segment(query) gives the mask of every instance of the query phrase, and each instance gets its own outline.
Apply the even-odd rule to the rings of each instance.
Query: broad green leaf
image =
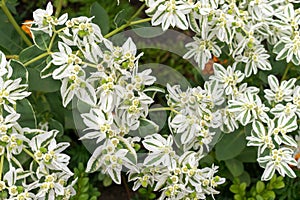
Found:
[[[243,173],[244,169],[243,163],[240,161],[236,159],[232,159],[228,160],[225,160],[225,163],[228,169],[234,177],[238,177],[239,176]]]
[[[20,51],[24,48],[23,46],[25,45],[21,38],[15,30],[14,28],[9,21],[6,16],[2,11],[0,8],[0,22],[1,20],[0,27],[0,49],[5,51],[3,52],[6,54],[19,54]]]
[[[37,47],[41,50],[47,50],[48,47],[50,43],[50,39],[51,41],[49,34],[46,33],[42,31],[32,30],[31,30],[34,42]]]
[[[117,28],[126,23],[127,23],[127,19],[128,21],[133,14],[133,10],[132,12],[131,6],[130,9],[123,9],[115,15],[114,20],[114,24],[116,28]]]
[[[235,158],[245,163],[255,163],[257,158],[257,148],[255,147],[248,147],[246,148],[236,157]]]
[[[145,137],[145,136],[153,134],[157,132],[158,130],[158,126],[153,122],[147,119],[141,118],[140,121],[140,126],[138,130],[140,135],[140,136]]]
[[[28,47],[20,52],[19,57],[20,62],[25,63],[29,61],[43,53],[44,52],[37,47],[38,46],[33,45],[29,47]]]
[[[58,91],[60,88],[61,83],[57,80],[55,80],[50,77],[42,79],[40,76],[40,72],[36,69],[30,68],[28,68],[29,74],[29,90],[32,91],[38,91],[46,93]]]
[[[62,136],[64,133],[64,128],[62,124],[58,121],[54,119],[50,119],[49,122],[49,128],[50,130],[54,130],[54,129],[59,131],[59,135]]]
[[[99,25],[100,29],[101,29],[101,33],[104,35],[108,33],[109,29],[109,17],[106,11],[105,10],[99,3],[95,2],[96,3],[93,3],[90,9],[90,15],[96,17],[93,20],[94,23],[98,25]]]
[[[234,158],[242,152],[246,146],[246,142],[245,135],[243,131],[244,130],[238,130],[234,132],[224,135],[222,139],[216,144],[216,158],[219,160],[226,160]]]
[[[246,183],[247,186],[249,186],[251,182],[251,179],[249,173],[247,171],[243,171],[243,173],[237,178],[241,181],[240,182]]]
[[[21,62],[14,60],[10,60],[10,64],[13,69],[13,72],[11,78],[12,79],[22,78],[21,84],[22,83],[24,84],[28,82],[28,72],[26,68],[25,68]]]
[[[23,127],[28,127],[34,129],[37,127],[35,114],[31,104],[27,99],[24,99],[20,101],[17,101],[16,112],[22,115],[18,121],[18,123]]]

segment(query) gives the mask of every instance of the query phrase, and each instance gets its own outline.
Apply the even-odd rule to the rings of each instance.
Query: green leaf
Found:
[[[106,11],[105,10],[99,3],[95,2],[96,3],[93,3],[90,9],[90,15],[96,17],[93,20],[94,23],[98,25],[99,25],[100,29],[101,29],[101,33],[104,35],[108,33],[109,29],[109,17]]]
[[[234,177],[240,176],[243,172],[244,171],[244,167],[242,162],[236,159],[231,159],[229,160],[225,160],[225,163],[228,169]]]
[[[103,186],[106,187],[110,186],[112,184],[112,180],[109,176],[105,176],[105,177],[103,181]]]
[[[41,50],[47,50],[48,47],[50,43],[50,38],[49,34],[46,33],[42,31],[35,30],[31,30],[33,38],[33,40],[36,46]]]
[[[85,177],[80,180],[80,185],[83,186],[87,185],[89,182],[89,178],[87,177]]]
[[[82,188],[81,192],[84,193],[88,192],[89,188],[89,185],[86,185],[86,186]]]
[[[83,200],[88,200],[89,199],[89,195],[87,194],[81,194],[78,198],[78,199]]]
[[[278,189],[284,188],[285,187],[285,183],[283,181],[282,177],[278,177],[277,180],[275,177],[276,180],[271,184],[273,188]],[[273,179],[274,178],[270,179],[273,180]]]
[[[247,184],[245,183],[241,183],[239,187],[241,189],[239,190],[245,191],[245,190],[247,186]]]
[[[243,172],[238,178],[241,182],[246,183],[246,186],[249,186],[251,182],[251,178],[248,172],[244,171]]]
[[[143,188],[140,188],[138,191],[139,193],[143,195],[147,194],[148,190],[147,192],[147,189]]]
[[[59,131],[59,135],[62,136],[64,133],[64,128],[62,124],[58,121],[54,119],[50,119],[49,122],[49,128],[50,130],[54,130],[54,129]]]
[[[34,129],[37,127],[35,114],[31,104],[27,99],[23,99],[23,100],[17,102],[16,111],[18,113],[22,115],[18,121],[18,123],[23,127],[28,127]]]
[[[32,68],[27,68],[29,72],[29,91],[38,91],[46,93],[54,92],[59,90],[60,88],[61,82],[57,80],[55,80],[50,77],[42,79],[40,76],[40,72],[36,69]]]
[[[42,31],[31,30],[32,34],[32,38],[34,43],[39,49],[44,51],[47,50],[48,47],[50,43],[50,38],[49,34],[46,33]]]
[[[257,148],[255,147],[248,147],[246,148],[235,158],[243,162],[244,163],[256,163],[257,157]]]
[[[37,47],[38,46],[33,45],[29,47],[28,47],[20,52],[19,56],[19,60],[23,63],[25,63],[29,61],[43,53],[44,52]]]
[[[266,199],[271,200],[275,200],[276,196],[276,195],[274,191],[265,191],[262,195],[263,198]]]
[[[233,185],[231,185],[230,188],[229,188],[232,193],[237,194],[238,194],[240,189],[239,186],[240,185],[235,184]]]
[[[240,154],[244,149],[246,146],[246,141],[245,136],[243,130],[239,130],[225,135],[224,135],[222,139],[216,144],[216,157],[219,161],[222,160],[228,160],[233,158]]]
[[[256,192],[258,193],[262,193],[260,192],[264,191],[265,187],[265,185],[262,181],[258,181],[256,184]]]
[[[9,21],[4,13],[0,11],[0,22],[1,20],[0,27],[0,48],[1,50],[5,50],[4,54],[19,54],[19,53],[23,48],[24,44],[21,38],[15,30],[14,28]]]
[[[13,79],[22,78],[22,79],[21,83],[24,84],[28,82],[28,72],[26,68],[25,68],[21,62],[14,60],[10,60],[10,64],[13,69],[13,71],[12,75],[10,79]]]
[[[264,198],[260,195],[256,195],[255,198],[256,196],[256,200],[264,200]]]
[[[156,198],[156,194],[154,193],[150,193],[149,195],[149,199],[155,199]]]
[[[144,136],[150,135],[156,133],[157,133],[159,127],[153,122],[147,119],[143,118],[141,118],[140,121],[140,126],[137,131],[133,131],[129,134],[134,135],[138,134],[141,137],[146,137]]]
[[[123,9],[115,15],[114,19],[114,23],[116,27],[117,28],[121,26],[121,25],[126,23],[130,18],[133,14],[131,7],[129,8],[131,9]]]

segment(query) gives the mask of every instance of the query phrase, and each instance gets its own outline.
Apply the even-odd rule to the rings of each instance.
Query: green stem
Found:
[[[25,63],[24,66],[26,67],[31,64],[47,56],[51,54],[51,52],[43,52],[45,53],[41,54],[33,59]]]
[[[128,27],[134,25],[146,22],[151,21],[151,18],[145,18],[147,19],[143,19],[127,23],[123,25],[116,29],[104,36],[106,38],[108,38],[123,30]]]
[[[6,55],[6,59],[14,59],[18,60],[19,58],[19,56],[17,55]]]
[[[288,72],[289,70],[293,65],[293,63],[291,62],[289,63],[288,63],[283,75],[281,79],[281,81],[285,80]]]
[[[4,163],[4,154],[1,155],[0,164],[0,180],[2,180],[3,167]]]
[[[174,109],[175,108],[169,107],[161,107],[157,108],[153,108],[149,109],[149,112],[153,112],[164,111],[171,111],[178,114],[179,112]]]
[[[63,0],[62,2],[62,0],[58,0],[54,2],[56,3],[56,8],[55,17],[59,18],[58,17],[61,11],[62,7]]]
[[[27,37],[20,27],[17,23],[16,21],[9,10],[6,5],[5,0],[2,0],[0,5],[3,11],[7,17],[10,22],[21,37],[28,46],[32,46],[33,45],[32,43]]]
[[[57,35],[57,31],[56,33],[55,29],[53,29],[54,31],[54,33],[52,37],[49,45],[47,49],[47,53],[49,53],[50,54],[54,41]]]
[[[116,29],[104,36],[106,38],[108,38],[121,31],[129,26],[134,25],[132,21],[134,20],[145,7],[146,6],[145,4],[141,6],[133,16],[129,19],[127,23]],[[148,20],[146,21],[150,21],[152,19],[150,17],[150,20],[147,18]],[[139,22],[139,23],[143,23],[144,21],[143,22]],[[139,20],[135,22],[141,21]]]
[[[147,5],[143,4],[137,11],[129,20],[129,22],[133,21],[140,13],[145,7]],[[127,21],[127,23],[128,23],[128,22]]]
[[[37,161],[32,153],[28,150],[24,148],[23,147],[23,151],[28,155],[33,158],[33,160],[39,164],[39,161]]]

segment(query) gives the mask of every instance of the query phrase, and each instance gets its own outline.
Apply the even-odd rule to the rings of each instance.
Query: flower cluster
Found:
[[[104,174],[108,174],[115,183],[121,184],[121,172],[126,169],[130,171],[130,180],[135,181],[134,189],[156,184],[156,190],[161,189],[162,193],[161,199],[168,198],[179,199],[187,197],[200,198],[218,193],[215,189],[218,185],[224,183],[225,179],[215,176],[218,167],[200,169],[199,161],[203,156],[203,149],[210,150],[209,146],[215,133],[209,129],[221,126],[220,122],[221,114],[214,109],[216,105],[220,105],[223,99],[217,95],[220,89],[215,81],[207,82],[203,88],[190,88],[184,93],[176,86],[168,86],[168,101],[173,110],[170,119],[170,129],[182,138],[176,142],[178,147],[184,143],[183,151],[189,152],[180,156],[172,149],[173,142],[177,136],[170,136],[166,139],[157,133],[158,126],[147,118],[150,106],[154,101],[154,96],[148,96],[162,91],[152,86],[156,80],[150,69],[139,71],[139,58],[143,55],[137,53],[137,49],[132,39],[128,38],[121,46],[117,46],[103,36],[99,27],[91,22],[92,18],[81,17],[64,20],[64,24],[53,24],[51,31],[60,38],[57,45],[57,49],[51,54],[48,64],[42,71],[42,77],[51,77],[62,82],[61,89],[62,102],[65,107],[75,98],[89,106],[89,111],[80,115],[86,127],[80,140],[94,140],[95,147],[87,165],[86,172],[93,172],[99,170]],[[63,167],[64,163],[46,163],[39,159],[50,150],[60,155],[60,151],[54,151],[51,142],[48,150],[40,151],[41,144],[36,145],[32,150],[41,164],[50,168]],[[141,164],[136,148],[138,143],[142,144],[144,148],[150,151]],[[154,131],[144,138],[139,133],[145,124],[152,127]],[[161,171],[154,172],[150,175],[148,169],[157,167],[163,169],[165,173]],[[173,177],[174,181],[171,185],[168,177]],[[199,152],[197,153],[188,150],[193,148]],[[41,18],[46,18],[49,14],[45,13]],[[39,27],[41,31],[44,27]]]
[[[224,102],[221,89],[216,81],[212,80],[213,81],[206,82],[203,90],[201,87],[189,88],[185,91],[182,91],[178,85],[172,87],[168,85],[168,90],[169,94],[167,97],[169,106],[174,109],[169,117],[169,125],[171,130],[175,136],[175,138],[181,138],[176,142],[178,146],[183,146],[183,150],[186,151],[193,149],[203,151],[204,149],[207,151],[211,150],[209,146],[213,139],[215,133],[212,129],[220,128],[222,124],[222,116],[220,110],[215,108],[219,106]]]
[[[287,63],[291,61],[298,66],[299,62],[299,54],[300,50],[299,45],[299,9],[295,9],[291,1],[282,1],[284,0],[272,1],[268,0],[262,1],[222,1],[216,0],[212,1],[200,0],[148,0],[145,4],[149,7],[146,11],[152,18],[152,25],[156,26],[161,25],[163,30],[167,30],[170,26],[185,30],[189,28],[195,33],[194,41],[186,45],[189,50],[185,56],[188,59],[194,57],[200,68],[204,69],[205,65],[213,55],[217,57],[226,49],[229,49],[229,54],[234,60],[234,64],[243,65],[245,69],[244,73],[248,77],[252,74],[256,74],[258,70],[269,70],[272,68],[269,60],[270,56],[263,42],[266,41],[271,45],[275,45],[274,50],[277,55],[276,60],[286,59]]]
[[[138,54],[136,44],[129,38],[121,45],[117,45],[103,36],[99,27],[89,18],[85,16],[69,19],[66,14],[57,19],[52,16],[53,11],[52,4],[48,4],[46,10],[35,10],[32,30],[33,38],[38,37],[37,31],[41,31],[47,35],[49,42],[46,49],[48,54],[47,65],[41,71],[42,77],[50,77],[61,82],[61,93],[63,106],[67,107],[74,98],[89,108],[80,115],[86,128],[80,140],[93,140],[95,147],[87,165],[86,172],[100,171],[110,176],[115,183],[121,184],[121,172],[125,170],[129,171],[129,181],[134,181],[133,189],[150,186],[161,193],[160,199],[205,199],[207,195],[218,194],[216,187],[225,182],[225,179],[214,175],[219,167],[201,168],[199,162],[212,147],[218,138],[217,129],[228,133],[236,131],[240,125],[244,127],[252,124],[252,131],[246,138],[249,146],[258,146],[257,162],[265,169],[261,180],[270,180],[276,171],[283,176],[296,177],[291,167],[298,164],[294,157],[295,151],[299,146],[292,135],[298,128],[297,120],[300,116],[300,87],[295,85],[296,79],[292,79],[279,81],[273,74],[268,76],[269,88],[249,86],[244,80],[260,70],[272,70],[267,49],[272,47],[278,61],[283,59],[298,66],[300,60],[299,35],[299,9],[295,9],[289,1],[247,1],[165,0],[146,0],[147,10],[154,26],[161,25],[163,30],[167,30],[170,26],[185,30],[190,29],[195,32],[194,41],[186,45],[188,50],[184,58],[194,58],[202,70],[213,55],[218,57],[227,50],[230,57],[229,66],[213,65],[213,73],[202,87],[193,87],[183,91],[179,85],[167,85],[167,109],[170,113],[168,121],[170,135],[164,136],[158,133],[158,127],[153,121],[149,120],[148,113],[160,109],[148,109],[154,102],[155,94],[162,91],[153,86],[156,80],[149,69],[140,71],[139,60],[143,53]],[[1,67],[0,76],[4,76],[0,102],[7,115],[1,118],[4,134],[10,129],[9,136],[16,139],[7,139],[7,159],[13,161],[14,155],[29,147],[35,163],[31,165],[35,173],[30,175],[35,182],[26,188],[28,192],[38,190],[37,198],[53,198],[57,195],[73,194],[72,184],[67,185],[67,180],[72,174],[67,167],[69,157],[61,152],[69,145],[65,143],[56,143],[55,138],[57,132],[26,129],[22,129],[17,122],[19,115],[11,104],[29,95],[21,79],[13,79],[11,68]],[[5,187],[16,183],[7,177],[20,173],[13,165],[4,177]],[[149,153],[138,158],[140,146]],[[2,55],[0,66],[9,66]],[[22,132],[31,134],[38,133],[30,139]]]
[[[186,151],[180,157],[172,147],[173,142],[173,138],[171,135],[166,139],[158,134],[148,135],[143,141],[143,144],[146,149],[150,151],[149,155],[145,159],[143,165],[139,165],[139,171],[135,171],[131,170],[129,174],[129,181],[135,181],[134,186],[134,190],[141,186],[145,187],[149,186],[154,187],[154,191],[160,190],[162,193],[159,199],[206,199],[206,195],[212,195],[220,193],[214,189],[217,186],[224,183],[225,179],[214,175],[217,171],[218,167],[215,166],[203,168],[199,168],[199,160],[203,157],[202,152]]]
[[[69,143],[57,143],[55,138],[58,132],[57,130],[47,131],[39,129],[34,129],[21,126],[22,120],[22,109],[19,113],[19,102],[27,102],[26,98],[31,94],[26,91],[28,86],[27,81],[27,72],[21,63],[14,60],[7,61],[4,54],[0,51],[0,75],[1,99],[0,110],[0,161],[1,169],[0,174],[4,174],[3,179],[0,180],[0,193],[7,193],[6,199],[55,199],[59,198],[64,199],[68,199],[75,194],[73,187],[76,180],[69,184],[69,180],[73,174],[68,168],[70,157],[62,152],[69,146]],[[26,170],[18,159],[18,155],[32,160],[29,168]],[[15,73],[22,71],[26,72],[25,76],[17,78]],[[8,168],[2,171],[4,162],[7,163]]]
[[[254,146],[258,147],[258,162],[265,170],[261,180],[270,180],[274,174],[276,170],[283,176],[296,177],[290,166],[296,166],[297,163],[293,156],[295,147],[297,149],[297,144],[294,139],[289,133],[293,132],[298,129],[297,119],[298,119],[299,106],[296,104],[299,97],[299,86],[294,85],[296,79],[285,80],[280,83],[275,76],[269,74],[268,81],[271,89],[264,89],[264,96],[268,101],[267,106],[263,103],[259,94],[259,88],[253,87],[248,87],[246,83],[239,84],[244,79],[244,74],[234,68],[228,67],[227,69],[216,63],[214,66],[215,73],[210,78],[217,81],[222,89],[224,97],[227,99],[227,104],[223,110],[223,131],[232,132],[239,127],[238,121],[244,126],[252,123],[252,128],[251,135],[246,137],[248,141],[248,146]]]

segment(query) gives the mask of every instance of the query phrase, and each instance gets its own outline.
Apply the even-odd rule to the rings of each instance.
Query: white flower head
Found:
[[[63,25],[67,19],[68,18],[68,14],[67,13],[63,15],[59,18],[57,19],[56,17],[52,16],[53,12],[53,7],[51,3],[50,1],[47,5],[46,10],[41,9],[37,9],[37,10],[33,12],[33,20],[34,18],[33,24],[37,26],[37,27],[30,28],[33,30],[39,30],[49,34],[51,37],[54,29],[51,27],[58,25]]]

